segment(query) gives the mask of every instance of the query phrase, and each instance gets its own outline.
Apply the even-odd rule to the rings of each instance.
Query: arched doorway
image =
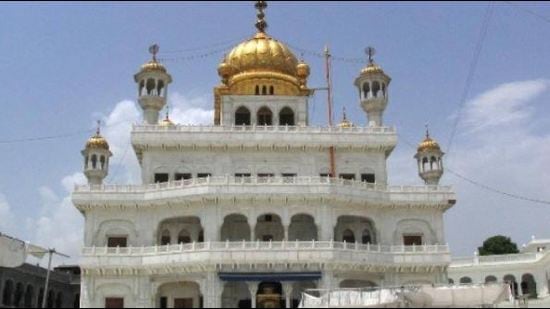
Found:
[[[494,276],[490,275],[485,278],[485,283],[497,283],[498,279]]]
[[[518,288],[518,284],[514,275],[509,274],[505,276],[504,275],[503,281],[508,284],[509,284],[512,290],[513,295],[517,297],[519,293]]]
[[[248,221],[247,217],[241,214],[232,214],[225,217],[221,229],[221,241],[251,241],[251,230]]]
[[[181,217],[171,218],[161,221],[158,228],[158,234],[157,238],[160,245],[174,244],[197,242],[203,242],[201,236],[203,229],[200,219],[197,217],[190,216],[188,217]]]
[[[258,291],[256,297],[256,308],[285,308],[286,305],[281,283],[277,282],[261,282],[258,287]]]
[[[161,308],[201,308],[201,293],[199,285],[197,283],[189,281],[184,281],[182,282],[167,283],[160,286],[158,290],[158,297],[159,297],[157,305]]]
[[[241,106],[236,110],[235,115],[235,125],[250,125],[251,123],[251,114],[247,107]]]
[[[521,284],[522,294],[524,295],[528,295],[528,297],[533,299],[538,297],[537,296],[537,287],[535,279],[533,275],[528,273],[522,276],[522,280]]]
[[[295,120],[294,113],[292,109],[288,107],[285,107],[280,111],[279,116],[279,125],[284,126],[284,125],[293,126],[295,125]]]
[[[294,215],[291,219],[291,222],[289,226],[288,237],[288,241],[307,241],[318,240],[317,229],[314,219],[311,215],[303,214]]]
[[[282,241],[285,236],[284,228],[282,224],[281,218],[277,215],[273,214],[265,214],[257,217],[257,223],[255,229],[255,240],[266,241]]]
[[[337,224],[334,231],[335,241],[350,243],[358,242],[364,244],[377,244],[376,240],[375,227],[374,222],[370,219],[365,217],[355,216],[348,216],[346,215],[338,217]]]
[[[14,285],[13,281],[9,280],[8,280],[4,282],[4,284],[2,296],[2,304],[5,306],[11,306],[13,301]]]
[[[263,126],[261,125],[270,126],[272,125],[272,120],[273,116],[272,112],[269,108],[264,106],[265,107],[260,108],[257,113],[257,124]]]

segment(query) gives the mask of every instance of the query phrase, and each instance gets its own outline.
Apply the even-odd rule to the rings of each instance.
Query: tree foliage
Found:
[[[493,255],[514,254],[519,253],[519,251],[516,243],[512,242],[510,237],[502,236],[503,235],[498,235],[489,238],[483,242],[483,246],[478,248],[479,254],[481,256]]]

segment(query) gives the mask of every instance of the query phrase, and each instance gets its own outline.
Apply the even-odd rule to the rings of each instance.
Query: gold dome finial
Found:
[[[368,63],[366,67],[362,69],[361,74],[378,73],[385,75],[384,71],[382,69],[379,65],[374,62],[374,56],[376,53],[376,51],[374,47],[369,46],[365,49],[365,53],[367,54],[368,59]]]
[[[109,145],[107,141],[101,136],[100,131],[100,127],[101,123],[99,119],[97,122],[96,134],[89,139],[86,144],[86,149],[102,149],[109,150]]]
[[[354,126],[352,122],[347,119],[346,110],[345,105],[343,108],[342,120],[338,126],[341,128],[350,128]]]
[[[441,149],[439,145],[435,140],[430,137],[429,129],[429,125],[427,124],[425,125],[426,129],[425,138],[419,145],[418,148],[418,152],[433,151],[441,152]]]
[[[162,64],[157,60],[156,56],[159,52],[160,48],[158,44],[154,44],[149,47],[149,52],[152,56],[152,60],[148,61],[147,63],[143,64],[141,68],[141,72],[160,71],[166,73],[166,69],[163,64]]]
[[[168,127],[170,126],[174,126],[175,124],[170,120],[169,115],[169,106],[167,106],[166,109],[165,119],[162,120],[160,124],[160,126]]]
[[[265,15],[264,11],[267,7],[267,2],[265,1],[256,1],[255,6],[258,12],[257,13],[257,20],[255,25],[259,33],[264,33],[268,26],[267,22],[265,20]]]

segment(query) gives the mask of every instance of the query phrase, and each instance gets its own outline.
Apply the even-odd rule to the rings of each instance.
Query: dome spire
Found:
[[[98,120],[97,121],[96,136],[100,136],[100,130],[101,122],[102,121]]]
[[[255,7],[257,10],[257,20],[255,25],[259,33],[264,33],[268,26],[267,22],[265,20],[265,15],[264,11],[267,7],[267,2],[265,1],[256,1]]]
[[[369,64],[375,63],[374,62],[374,58],[373,60],[374,55],[376,52],[375,48],[374,48],[370,46],[366,48],[365,51],[368,57],[368,60]]]
[[[149,47],[149,51],[152,55],[152,60],[155,62],[157,62],[156,56],[159,51],[159,45],[155,43]]]
[[[429,139],[430,138],[429,131],[429,124],[427,123],[425,124],[426,132],[426,139]]]

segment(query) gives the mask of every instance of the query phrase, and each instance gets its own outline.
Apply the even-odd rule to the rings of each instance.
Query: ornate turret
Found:
[[[221,79],[221,84],[214,89],[215,103],[215,124],[219,124],[221,116],[221,95],[264,95],[287,96],[307,96],[311,93],[307,86],[307,79],[310,73],[310,68],[303,60],[299,61],[286,44],[273,38],[266,33],[267,25],[264,11],[267,7],[266,1],[256,1],[255,8],[257,9],[256,34],[233,48],[229,53],[225,55],[218,67],[218,73]]]
[[[373,47],[368,47],[366,50],[368,57],[368,63],[366,67],[361,70],[359,77],[356,78],[355,82],[355,86],[358,87],[362,107],[367,114],[369,126],[383,126],[383,114],[388,102],[388,86],[391,80],[389,76],[385,74],[381,67],[374,62],[373,58],[375,51]]]
[[[442,158],[444,154],[436,141],[430,137],[428,128],[426,128],[426,137],[419,145],[415,156],[418,164],[419,176],[424,180],[427,185],[438,185],[444,171]]]
[[[100,123],[99,120],[96,134],[89,139],[86,144],[84,149],[81,152],[84,158],[84,173],[88,180],[88,184],[101,185],[108,174],[109,166],[109,160],[112,155],[109,149],[109,145],[105,138],[100,135]]]
[[[159,121],[159,113],[166,104],[167,92],[167,86],[172,80],[165,67],[157,60],[156,55],[159,50],[159,46],[155,44],[150,47],[149,50],[152,55],[152,60],[142,65],[140,70],[134,77],[136,83],[138,83],[138,101],[144,112],[144,121],[148,124],[156,125]]]

